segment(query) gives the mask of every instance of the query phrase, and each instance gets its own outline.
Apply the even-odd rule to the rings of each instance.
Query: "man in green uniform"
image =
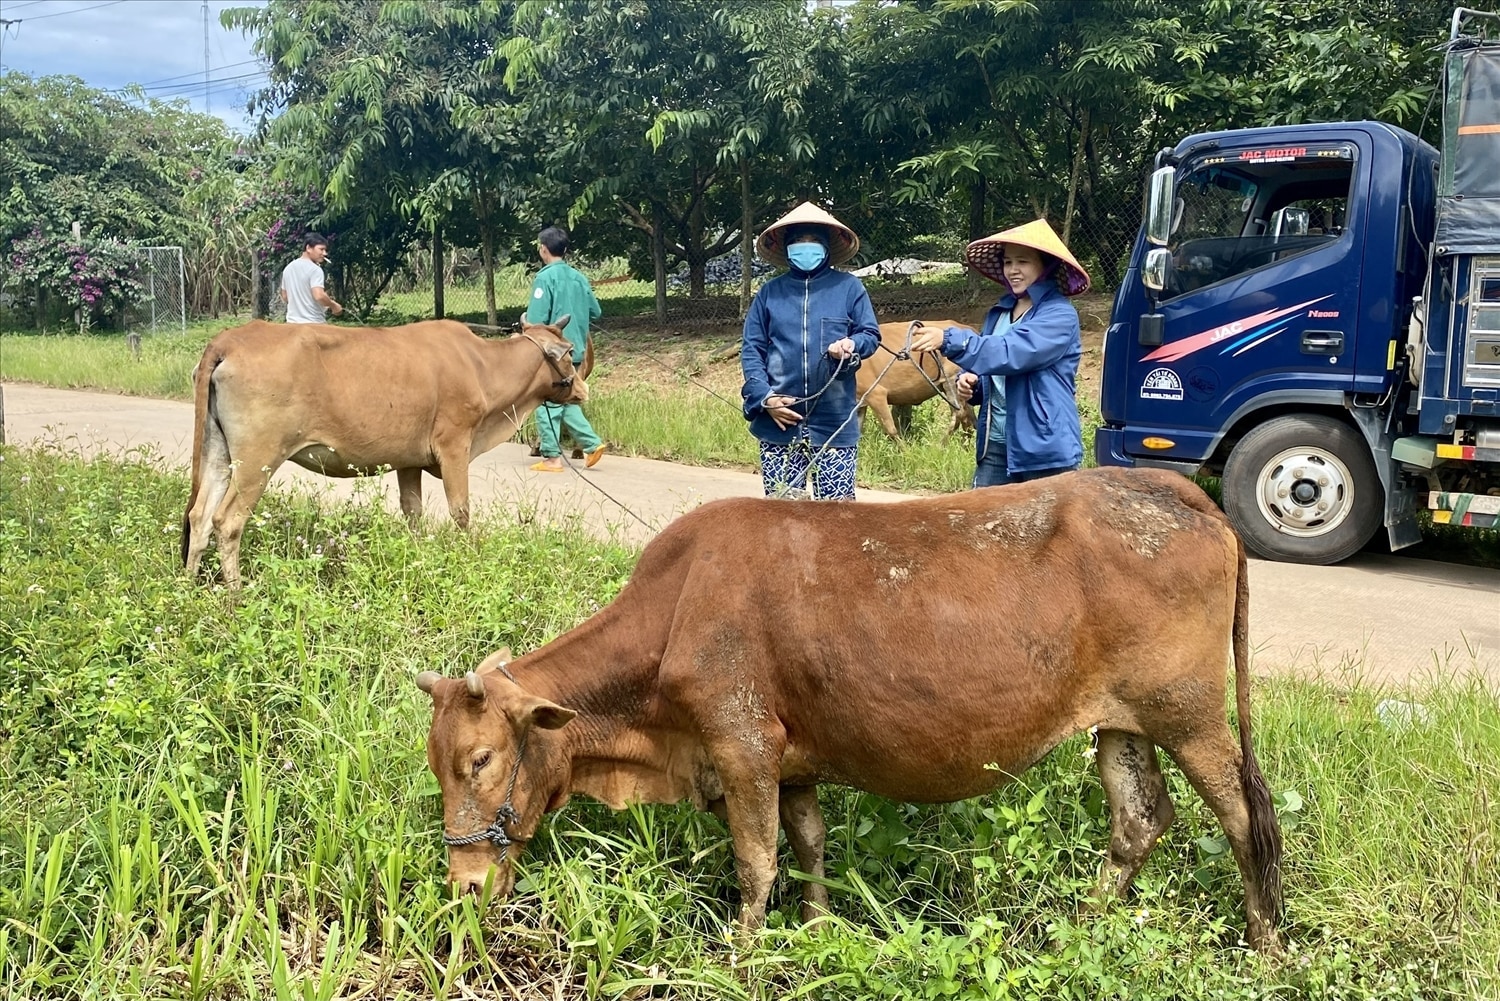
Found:
[[[538,251],[543,264],[534,281],[526,315],[527,322],[551,324],[558,317],[569,315],[570,319],[563,333],[573,345],[573,364],[583,363],[591,319],[601,316],[601,309],[587,278],[565,261],[569,246],[568,232],[560,227],[553,226],[542,230],[538,238]],[[587,467],[594,467],[607,449],[577,404],[544,403],[536,412],[542,459],[529,468],[543,472],[561,472],[564,468],[561,457],[560,438],[564,428],[585,452]]]

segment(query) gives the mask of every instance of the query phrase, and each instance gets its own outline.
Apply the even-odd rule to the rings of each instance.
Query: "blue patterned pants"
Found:
[[[778,444],[761,441],[759,446],[764,492],[767,497],[811,498],[817,500],[853,500],[855,496],[855,475],[858,446],[840,447],[814,447],[805,436],[800,436],[789,444]]]

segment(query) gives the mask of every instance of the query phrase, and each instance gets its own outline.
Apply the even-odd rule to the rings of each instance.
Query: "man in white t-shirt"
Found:
[[[286,320],[290,323],[321,323],[325,321],[325,312],[331,310],[334,315],[341,315],[344,308],[324,291],[324,275],[321,265],[326,260],[328,251],[326,238],[314,231],[305,236],[305,248],[303,254],[285,267],[281,279],[280,298],[286,305]]]

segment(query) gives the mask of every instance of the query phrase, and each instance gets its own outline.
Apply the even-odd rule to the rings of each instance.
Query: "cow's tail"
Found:
[[[1281,864],[1283,847],[1280,829],[1270,794],[1253,749],[1249,689],[1249,589],[1246,547],[1236,534],[1237,556],[1237,577],[1232,642],[1235,673],[1237,716],[1242,755],[1240,778],[1248,808],[1253,862],[1258,876],[1267,919],[1273,927],[1280,924],[1283,911]]]
[[[187,563],[191,540],[190,516],[201,487],[203,457],[211,431],[210,422],[214,420],[211,409],[212,379],[214,371],[224,359],[223,351],[210,343],[192,374],[194,385],[194,430],[190,490],[182,523],[181,542],[181,557],[183,564]]]

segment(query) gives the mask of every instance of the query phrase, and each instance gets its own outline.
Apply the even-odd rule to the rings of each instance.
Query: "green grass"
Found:
[[[458,672],[503,643],[523,652],[576,623],[619,590],[637,554],[569,532],[488,523],[470,537],[444,528],[416,537],[375,504],[332,507],[272,494],[246,533],[247,589],[238,600],[184,579],[175,560],[185,481],[142,456],[94,460],[0,447],[0,996],[17,998],[654,997],[689,998],[1500,998],[1500,707],[1492,693],[1443,681],[1413,692],[1277,680],[1256,684],[1253,720],[1263,767],[1281,805],[1287,838],[1288,956],[1271,963],[1240,947],[1240,878],[1222,854],[1217,825],[1174,767],[1166,770],[1180,818],[1146,866],[1132,898],[1094,918],[1077,912],[1107,842],[1101,791],[1076,739],[999,794],[945,807],[911,807],[844,790],[824,789],[836,919],[814,931],[797,926],[795,885],[782,876],[766,931],[741,950],[724,937],[737,903],[726,831],[715,819],[678,806],[612,811],[580,801],[553,816],[530,848],[514,902],[482,910],[444,894],[439,800],[422,751],[430,708],[411,680],[423,668]],[[1424,704],[1414,725],[1382,724],[1380,702],[1393,697]]]
[[[0,331],[0,377],[63,388],[96,389],[135,395],[190,400],[192,396],[191,373],[209,339],[245,318],[228,317],[218,320],[200,320],[190,324],[185,332],[173,331],[142,335],[139,360],[132,356],[123,334],[42,334]]]

